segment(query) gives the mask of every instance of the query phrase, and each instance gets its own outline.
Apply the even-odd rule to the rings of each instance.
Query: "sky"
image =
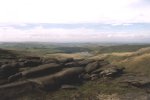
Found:
[[[150,43],[150,0],[0,0],[0,42],[22,42],[26,41],[37,42],[145,42]]]

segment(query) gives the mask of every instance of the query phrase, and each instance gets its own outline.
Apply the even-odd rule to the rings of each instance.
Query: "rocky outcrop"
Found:
[[[5,78],[9,77],[9,76],[14,74],[18,72],[18,68],[19,64],[17,63],[12,63],[10,64],[5,64],[0,67],[0,76],[1,78]]]
[[[76,67],[74,68],[67,68],[59,72],[52,75],[47,76],[34,79],[30,80],[31,81],[36,84],[37,87],[41,89],[47,90],[52,89],[54,89],[58,87],[63,84],[71,83],[76,81],[79,80],[79,76],[84,70],[84,69],[80,67]]]
[[[21,72],[22,76],[25,77],[29,77],[40,76],[48,74],[51,74],[57,72],[62,69],[61,65],[60,64],[50,63],[52,64],[47,64],[41,65],[37,67],[32,68],[28,70]]]
[[[150,86],[150,82],[149,77],[143,76],[129,75],[128,76],[124,76],[122,79],[121,83],[131,86],[137,87],[140,88],[149,88]]]
[[[68,89],[66,90],[70,89],[68,90],[72,89],[70,90],[74,89],[77,89],[77,86],[71,85],[64,84],[66,85],[62,85],[61,88],[62,89],[66,89],[64,90]]]
[[[2,86],[0,86],[0,89],[2,89],[2,87],[5,87],[6,89],[7,86],[12,87],[15,85],[16,86],[17,84],[21,85],[20,81],[26,80],[29,85],[32,85],[38,89],[45,90],[51,90],[59,88],[63,85],[65,84],[69,85],[70,84],[72,85],[76,83],[82,83],[82,81],[88,81],[92,80],[92,81],[100,79],[104,77],[111,77],[118,76],[123,73],[123,69],[116,67],[110,65],[107,61],[101,60],[86,59],[85,61],[84,59],[78,60],[74,60],[73,58],[61,59],[50,59],[46,60],[39,58],[33,57],[29,58],[20,59],[14,63],[5,64],[0,67],[0,72],[1,76],[8,76],[3,79],[7,79],[8,84],[4,86]],[[67,87],[62,87],[66,89],[72,87]],[[20,70],[21,68],[25,68],[24,70]]]
[[[90,63],[85,67],[85,71],[88,73],[90,73],[100,67],[100,65],[98,61],[95,62],[91,63]]]
[[[104,69],[100,72],[100,76],[105,77],[113,77],[120,76],[123,72],[123,70],[124,68],[110,67],[105,69]]]
[[[43,63],[39,60],[26,60],[28,61],[24,61],[24,66],[34,67],[35,66],[41,65]]]

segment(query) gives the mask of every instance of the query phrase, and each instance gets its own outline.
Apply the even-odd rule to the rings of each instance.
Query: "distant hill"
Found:
[[[149,47],[150,47],[150,45],[148,44],[134,44],[136,45],[132,44],[127,44],[125,45],[119,45],[109,46],[105,46],[101,47],[98,49],[98,53],[105,53],[118,52],[130,52],[138,50],[142,48]]]

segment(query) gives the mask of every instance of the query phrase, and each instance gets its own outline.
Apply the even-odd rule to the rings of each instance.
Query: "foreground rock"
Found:
[[[80,67],[77,67],[73,68],[67,68],[59,72],[52,75],[47,76],[43,77],[42,77],[35,79],[29,80],[36,84],[36,86],[40,88],[40,89],[49,90],[54,89],[58,87],[62,84],[72,83],[80,80],[79,77],[80,74],[84,72],[84,69]]]
[[[12,63],[10,64],[5,64],[0,67],[0,76],[1,78],[5,78],[9,77],[9,76],[14,74],[18,72],[18,68],[19,64],[17,63]]]
[[[137,76],[133,75],[135,76],[131,75],[133,76],[127,76],[123,77],[122,81],[120,82],[126,84],[127,84],[127,85],[136,87],[141,88],[149,88],[150,86],[150,81],[149,77],[143,76]]]
[[[100,72],[100,76],[105,77],[115,77],[120,76],[123,72],[123,70],[124,68],[110,67],[108,68],[107,68],[103,70]]]
[[[68,90],[72,89],[71,90],[73,89],[77,89],[77,86],[71,85],[63,85],[62,84],[61,89],[68,89],[66,90],[70,89]]]
[[[85,67],[85,71],[88,73],[90,73],[96,69],[100,67],[100,65],[98,61],[92,63],[90,63]]]
[[[62,69],[61,65],[53,63],[49,64],[46,64],[33,68],[30,69],[22,72],[16,73],[16,74],[9,77],[8,80],[11,81],[16,80],[22,77],[30,78],[29,77],[31,78],[32,77],[44,76],[42,75],[51,74],[57,72]]]
[[[0,69],[0,74],[2,74],[2,76],[8,76],[3,79],[6,79],[8,84],[2,85],[1,84],[0,89],[17,87],[18,86],[23,85],[25,84],[21,82],[25,80],[27,81],[25,82],[29,84],[28,85],[34,86],[35,88],[43,90],[53,90],[61,87],[65,89],[73,88],[75,87],[65,86],[63,85],[65,84],[69,84],[82,83],[82,81],[88,81],[93,80],[91,81],[97,80],[104,77],[118,77],[123,73],[123,69],[115,66],[115,67],[110,65],[107,61],[101,60],[85,59],[87,60],[75,60],[71,58],[63,59],[55,59],[41,60],[41,58],[32,57],[30,58],[31,57],[24,59],[20,59],[18,60],[19,62],[2,65]],[[29,64],[31,66],[26,69],[24,70],[20,70],[20,68],[27,68],[25,67]],[[28,62],[28,64],[26,65],[25,61],[26,62]],[[36,64],[40,66],[35,66]],[[34,66],[34,67],[32,66],[33,64]],[[7,72],[9,73],[4,73]]]

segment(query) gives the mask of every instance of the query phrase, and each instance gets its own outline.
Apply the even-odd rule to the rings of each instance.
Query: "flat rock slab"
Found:
[[[150,87],[150,78],[145,76],[125,76],[124,78],[123,76],[121,83],[125,83],[129,85],[135,86],[136,87],[140,87],[138,88],[142,87],[140,88],[145,87]]]
[[[67,85],[63,85],[62,84],[61,89],[70,89],[68,90],[73,89],[77,89],[77,86],[71,85],[69,85],[65,84]]]

